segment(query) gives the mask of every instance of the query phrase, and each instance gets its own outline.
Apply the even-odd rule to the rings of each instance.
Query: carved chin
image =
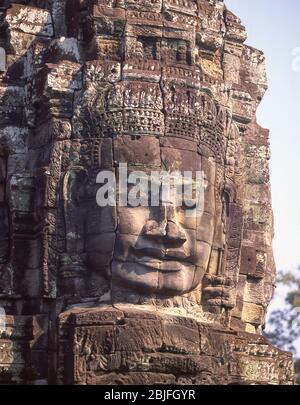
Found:
[[[114,261],[112,267],[112,271],[113,283],[124,287],[126,286],[138,293],[154,293],[162,295],[181,295],[189,292],[195,288],[199,279],[197,276],[197,267],[192,264],[172,261],[158,262],[124,262]]]

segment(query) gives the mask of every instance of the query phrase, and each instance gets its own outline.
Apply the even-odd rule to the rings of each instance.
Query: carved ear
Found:
[[[77,199],[77,195],[73,194],[73,190],[77,190],[87,183],[88,179],[88,173],[86,169],[80,166],[75,166],[68,170],[63,177],[62,188],[62,196],[66,210],[66,205],[78,200]]]
[[[227,203],[231,203],[235,202],[237,195],[237,193],[235,185],[230,181],[226,181],[226,183],[222,182],[220,186],[219,191],[222,199],[223,197],[229,202]]]
[[[226,215],[227,219],[229,217],[230,213],[230,203],[232,202],[230,193],[226,190],[224,190],[222,194],[223,211],[223,215]]]

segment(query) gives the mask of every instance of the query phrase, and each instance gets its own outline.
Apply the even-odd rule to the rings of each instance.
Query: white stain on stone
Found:
[[[27,7],[21,6],[16,5],[9,9],[7,13],[6,20],[11,29],[15,29],[30,34],[51,37],[54,35],[52,22],[51,15],[48,10],[41,9],[33,7],[25,6]]]
[[[1,336],[5,331],[6,329],[6,315],[5,311],[3,307],[0,307],[0,338]],[[0,348],[1,350],[1,346]]]

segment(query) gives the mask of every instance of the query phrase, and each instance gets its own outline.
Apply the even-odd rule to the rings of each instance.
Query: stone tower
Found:
[[[247,35],[239,19],[229,11],[221,0],[1,0],[0,5],[0,304],[1,311],[0,336],[0,383],[45,384],[293,384],[292,355],[274,348],[261,334],[264,327],[266,311],[274,290],[275,270],[272,248],[273,226],[268,163],[270,153],[268,131],[256,124],[256,110],[267,88],[263,53],[244,44]],[[100,172],[110,172],[119,180],[120,170],[125,164],[128,172],[201,172],[203,176],[203,204],[201,215],[189,215],[195,207],[160,198],[158,206],[121,204],[101,207],[97,202]]]

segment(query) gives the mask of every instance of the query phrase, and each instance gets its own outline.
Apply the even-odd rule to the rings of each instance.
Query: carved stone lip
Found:
[[[177,261],[169,261],[171,260],[166,261],[154,259],[144,259],[139,261],[139,263],[144,265],[146,267],[150,268],[154,270],[165,272],[178,272],[182,270],[183,270],[183,264]]]
[[[173,259],[177,261],[186,261],[189,257],[186,252],[183,248],[176,248],[154,247],[151,246],[149,247],[143,246],[145,247],[140,247],[134,246],[136,247],[133,247],[134,252],[140,257],[141,257],[142,262],[144,257],[149,257],[151,261],[151,259],[158,261],[157,259],[162,260],[169,261]]]

